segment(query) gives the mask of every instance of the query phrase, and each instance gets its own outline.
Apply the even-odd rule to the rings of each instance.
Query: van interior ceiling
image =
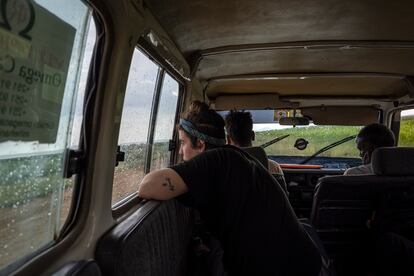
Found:
[[[405,212],[414,208],[410,200],[414,194],[412,167],[414,140],[414,1],[334,0],[330,1],[280,0],[191,0],[118,0],[18,0],[14,1],[2,0],[0,8],[0,179],[0,275],[192,275],[196,261],[190,249],[199,218],[193,210],[173,200],[165,202],[140,199],[137,194],[138,186],[146,173],[181,162],[177,125],[183,111],[195,100],[204,102],[224,116],[231,110],[251,111],[255,136],[252,146],[282,167],[287,187],[287,196],[297,219],[310,227],[337,275],[381,275],[364,255],[371,254],[371,233],[365,226],[389,194],[394,212]],[[373,176],[343,176],[346,169],[362,165],[354,140],[362,126],[378,122],[392,130],[396,140],[395,150],[379,150],[376,154]],[[279,118],[303,116],[307,124],[283,126]]]

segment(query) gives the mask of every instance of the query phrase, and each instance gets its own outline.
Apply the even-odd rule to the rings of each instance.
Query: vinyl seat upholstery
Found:
[[[367,262],[367,256],[371,255],[373,235],[367,224],[371,221],[374,215],[380,213],[406,214],[410,216],[414,216],[414,177],[414,148],[401,148],[392,147],[376,149],[372,156],[372,165],[374,174],[370,175],[327,176],[320,179],[316,187],[310,220],[321,239],[329,255],[336,261],[337,265],[346,264],[351,264],[355,267],[347,267],[353,269],[352,274],[356,271],[363,271],[363,267]]]
[[[185,207],[174,200],[164,201],[166,202],[149,201],[123,221],[116,225],[101,238],[96,249],[96,259],[102,270],[103,275],[120,275],[125,276],[129,275],[162,276],[186,275],[189,248],[194,220],[191,209]]]

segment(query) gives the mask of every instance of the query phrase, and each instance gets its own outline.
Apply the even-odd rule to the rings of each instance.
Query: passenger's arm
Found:
[[[188,187],[183,180],[174,170],[168,168],[154,171],[146,175],[139,186],[138,196],[146,199],[163,200],[167,200],[178,196],[188,191]]]

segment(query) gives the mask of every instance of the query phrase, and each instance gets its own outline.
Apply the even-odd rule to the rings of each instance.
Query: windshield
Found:
[[[254,129],[256,137],[253,146],[259,146],[273,139],[289,134],[289,136],[275,143],[264,148],[267,154],[274,159],[282,163],[294,163],[298,164],[321,149],[333,143],[358,133],[362,126],[342,126],[324,125],[322,126],[311,124],[307,126],[282,126],[276,123],[271,124],[254,124]],[[359,152],[353,139],[330,149],[318,155],[320,160],[321,157],[332,158],[342,158],[359,159]],[[295,147],[295,144],[298,139],[303,139],[308,142],[306,148],[302,150]],[[310,164],[315,163],[311,161]]]

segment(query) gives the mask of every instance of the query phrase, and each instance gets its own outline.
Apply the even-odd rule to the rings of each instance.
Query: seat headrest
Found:
[[[382,148],[377,148],[372,154],[371,161],[374,174],[378,175],[399,176],[414,176],[414,147],[384,147]]]
[[[268,158],[266,153],[263,148],[259,147],[244,147],[243,150],[255,158],[256,158],[267,170],[269,166],[268,162]]]

